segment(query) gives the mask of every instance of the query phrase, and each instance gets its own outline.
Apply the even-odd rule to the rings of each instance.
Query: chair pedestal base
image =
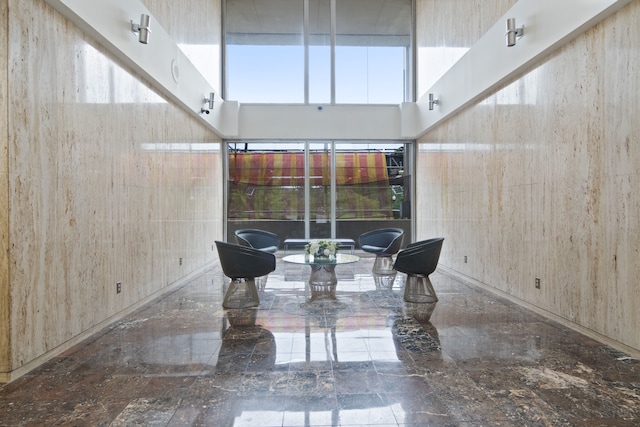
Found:
[[[393,286],[397,272],[393,267],[393,258],[389,255],[377,255],[372,269],[372,274],[377,290],[390,290]]]
[[[232,279],[227,290],[222,304],[224,308],[237,309],[255,307],[259,306],[260,302],[255,280],[253,278],[243,279]]]
[[[438,301],[435,291],[428,276],[420,275],[408,274],[407,277],[404,290],[404,301],[415,303],[433,303]]]
[[[383,276],[388,275],[396,275],[396,271],[393,267],[394,263],[391,255],[376,255],[373,266],[372,271],[373,275],[379,275]]]
[[[419,321],[429,321],[432,314],[438,301],[435,291],[428,277],[429,276],[408,274],[405,285],[404,294],[405,308],[407,315],[414,318]]]

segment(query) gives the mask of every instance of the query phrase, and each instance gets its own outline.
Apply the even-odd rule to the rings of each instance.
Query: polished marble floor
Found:
[[[429,323],[409,317],[402,298],[403,277],[400,273],[391,289],[377,288],[370,274],[373,259],[367,258],[356,264],[338,267],[337,301],[309,301],[304,271],[278,261],[278,269],[269,276],[258,310],[222,310],[221,301],[226,280],[218,269],[212,270],[113,325],[28,374],[0,389],[0,425],[5,426],[135,426],[602,426],[640,426],[640,361],[439,271],[430,276],[440,299]]]

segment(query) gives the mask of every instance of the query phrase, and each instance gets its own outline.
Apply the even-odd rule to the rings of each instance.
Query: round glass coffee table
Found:
[[[321,261],[315,260],[313,256],[307,256],[303,254],[288,255],[282,258],[284,262],[299,264],[309,265],[311,269],[310,277],[308,282],[311,293],[311,297],[310,301],[314,301],[318,299],[336,299],[335,292],[337,283],[337,279],[334,268],[338,265],[354,263],[359,261],[359,257],[355,255],[343,254],[338,253],[334,261]]]

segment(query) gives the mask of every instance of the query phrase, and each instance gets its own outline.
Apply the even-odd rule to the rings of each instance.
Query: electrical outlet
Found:
[[[122,284],[121,282],[117,282],[116,285],[116,292],[117,294],[121,293],[122,289]]]
[[[464,263],[467,263],[467,257],[465,254],[464,259]]]
[[[181,256],[179,259],[179,265],[182,265],[183,261],[183,259]]]
[[[535,278],[535,287],[536,289],[540,289],[540,278]]]

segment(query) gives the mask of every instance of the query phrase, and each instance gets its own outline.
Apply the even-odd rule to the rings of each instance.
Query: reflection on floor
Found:
[[[29,374],[0,389],[0,425],[28,425],[121,426],[144,425],[171,426],[207,425],[216,426],[509,426],[640,425],[640,362],[546,319],[437,271],[431,277],[440,299],[430,322],[420,323],[406,316],[402,298],[400,273],[392,290],[376,289],[370,273],[372,259],[362,259],[338,284],[337,301],[309,303],[303,280],[285,280],[283,265],[270,275],[258,310],[224,311],[221,306],[223,287],[227,281],[217,268],[87,340]]]

